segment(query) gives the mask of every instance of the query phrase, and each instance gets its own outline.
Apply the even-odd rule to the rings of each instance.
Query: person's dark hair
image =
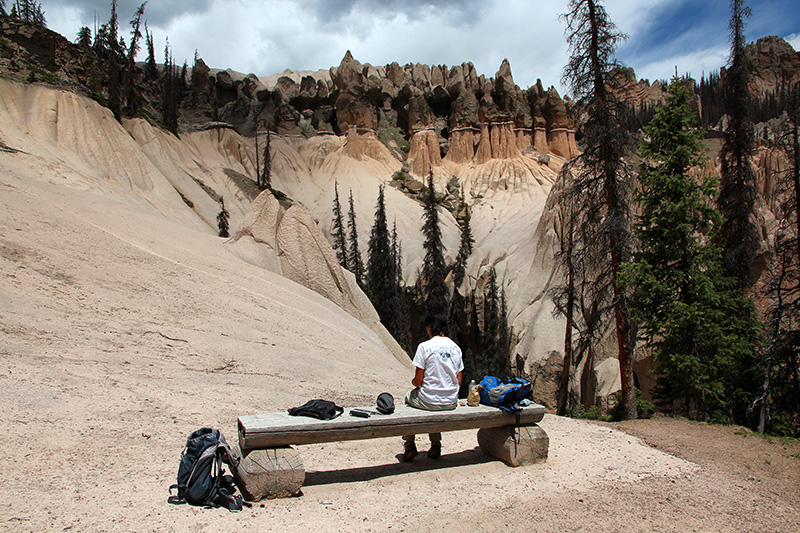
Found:
[[[439,313],[428,313],[425,319],[425,326],[431,328],[431,334],[435,336],[442,334],[447,336],[448,330],[448,325],[446,317]]]

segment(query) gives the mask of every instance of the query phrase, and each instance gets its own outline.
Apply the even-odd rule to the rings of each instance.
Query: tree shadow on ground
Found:
[[[317,471],[307,472],[303,486],[309,486],[369,481],[385,477],[394,476],[416,472],[443,469],[482,463],[497,461],[497,459],[483,453],[480,448],[476,448],[455,453],[444,454],[437,460],[428,459],[423,451],[411,462],[407,463],[401,462],[402,454],[396,454],[397,463],[386,464],[329,471]]]

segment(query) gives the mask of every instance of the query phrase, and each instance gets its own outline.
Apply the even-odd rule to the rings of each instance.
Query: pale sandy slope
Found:
[[[26,116],[9,125],[7,115],[0,134],[7,149],[0,151],[0,431],[4,436],[0,530],[19,531],[389,531],[533,530],[634,531],[755,531],[796,530],[800,521],[793,510],[751,492],[737,480],[655,450],[617,431],[547,415],[543,423],[552,440],[549,462],[515,470],[482,455],[470,430],[445,435],[445,455],[438,464],[421,455],[412,465],[398,464],[399,441],[390,439],[301,447],[308,474],[303,497],[265,502],[241,513],[168,505],[167,488],[175,479],[180,452],[188,433],[201,426],[217,426],[234,442],[237,415],[282,410],[314,397],[330,398],[345,406],[369,403],[384,389],[399,398],[409,385],[410,369],[396,359],[369,328],[316,293],[240,259],[226,242],[176,208],[182,201],[164,185],[119,180],[119,170],[103,173],[68,146],[46,145],[47,131],[28,132],[35,122]],[[93,158],[112,158],[100,150]]]

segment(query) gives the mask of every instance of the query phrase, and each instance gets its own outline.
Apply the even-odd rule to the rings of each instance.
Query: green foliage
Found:
[[[367,289],[368,286],[364,283],[364,267],[359,247],[356,219],[352,190],[351,188],[349,198],[348,229],[347,264],[355,276],[357,282],[362,289]]]
[[[92,44],[92,37],[91,30],[88,26],[84,26],[80,28],[75,43],[82,47],[86,49],[90,49]]]
[[[571,90],[585,118],[582,133],[583,152],[563,167],[573,178],[568,195],[575,198],[575,238],[573,255],[593,267],[584,269],[579,273],[583,278],[574,284],[581,289],[579,300],[586,303],[586,308],[596,310],[590,323],[586,322],[580,337],[595,343],[594,333],[601,330],[600,324],[613,321],[616,340],[626,418],[636,418],[634,385],[632,364],[635,341],[635,325],[628,314],[629,295],[617,282],[623,265],[629,261],[634,245],[630,229],[633,214],[629,201],[632,174],[626,158],[633,139],[623,121],[626,107],[608,87],[611,71],[618,66],[614,58],[617,44],[626,38],[610,19],[602,3],[596,0],[570,0],[567,13],[562,17],[566,24],[566,36],[570,50],[570,57],[562,78]]]
[[[756,197],[755,184],[755,175],[751,161],[750,154],[755,147],[754,128],[749,115],[749,106],[751,99],[749,86],[750,68],[745,51],[744,22],[751,12],[743,0],[733,0],[730,24],[731,46],[731,57],[727,72],[727,86],[724,97],[725,111],[729,118],[724,132],[725,141],[720,152],[720,167],[721,183],[718,204],[724,219],[720,231],[724,248],[724,264],[727,273],[736,279],[740,289],[749,288],[755,282],[751,267],[759,245],[758,229],[753,221],[753,216]]]
[[[744,422],[747,403],[752,399],[752,379],[745,376],[752,369],[758,341],[758,323],[752,303],[737,292],[734,281],[723,271],[722,252],[717,235],[721,219],[712,204],[714,181],[691,177],[689,170],[702,162],[699,134],[691,128],[696,118],[690,107],[688,92],[676,77],[671,84],[667,103],[659,109],[645,130],[646,140],[639,151],[644,161],[639,175],[640,189],[637,199],[642,209],[634,231],[642,244],[632,263],[624,266],[621,282],[632,291],[631,314],[640,324],[653,348],[654,359],[659,363],[655,396],[660,404],[684,411],[691,418],[697,419]]]
[[[425,238],[423,245],[426,252],[419,281],[421,294],[427,311],[445,313],[447,309],[448,294],[445,282],[446,268],[444,260],[444,248],[438,214],[438,204],[434,188],[432,171],[428,177],[428,186],[423,196],[424,210],[422,232]]]
[[[399,338],[400,327],[399,320],[399,288],[397,284],[396,262],[392,249],[387,221],[384,192],[384,186],[380,185],[373,227],[369,238],[367,269],[367,279],[373,305],[378,313],[382,323],[393,336]]]
[[[582,404],[578,403],[567,411],[566,416],[572,418],[594,420],[599,420],[610,421],[609,417],[603,415],[600,407],[596,405],[591,406],[588,410]]]
[[[400,149],[406,155],[410,150],[410,144],[408,140],[406,140],[399,127],[393,128],[383,128],[378,130],[377,133],[378,138],[385,146],[391,150],[395,147]]]
[[[641,397],[641,392],[637,387],[636,392],[636,400],[638,417],[645,419],[649,418],[653,415],[654,409],[654,404],[646,400]],[[615,403],[609,412],[609,419],[615,421],[620,421],[623,419],[623,415],[621,397],[621,391],[618,391],[615,395]]]
[[[338,191],[338,181],[335,181],[334,193],[334,198],[332,218],[331,237],[333,241],[333,247],[336,252],[338,261],[342,268],[348,269],[349,265],[347,260],[346,239],[344,227],[343,218]]]
[[[30,83],[43,82],[55,85],[61,84],[62,80],[57,76],[50,72],[34,66],[28,66],[28,71],[27,82]]]

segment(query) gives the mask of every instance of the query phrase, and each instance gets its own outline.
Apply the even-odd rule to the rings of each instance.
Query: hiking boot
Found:
[[[427,456],[431,459],[439,459],[441,456],[441,443],[432,443],[430,448],[427,453]]]
[[[409,462],[413,460],[418,454],[416,446],[414,442],[406,442],[404,448],[404,452],[402,458],[402,462]]]

